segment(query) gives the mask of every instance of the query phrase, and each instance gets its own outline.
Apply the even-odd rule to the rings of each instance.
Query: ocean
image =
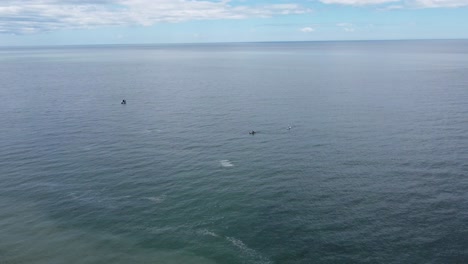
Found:
[[[468,263],[468,40],[421,41],[371,41],[145,45],[124,45],[0,48],[0,264],[125,263],[192,264],[285,263]]]

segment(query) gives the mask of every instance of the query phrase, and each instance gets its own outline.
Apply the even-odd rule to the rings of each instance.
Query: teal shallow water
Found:
[[[466,41],[417,41],[413,42],[345,42],[143,46],[4,49],[0,51],[0,94],[2,99],[0,143],[0,263],[341,263],[345,262],[384,263],[446,263],[465,262],[468,258],[468,180],[468,143],[466,117],[468,113],[468,46]],[[253,136],[247,133],[252,129],[259,132]],[[119,105],[125,97],[128,105]]]

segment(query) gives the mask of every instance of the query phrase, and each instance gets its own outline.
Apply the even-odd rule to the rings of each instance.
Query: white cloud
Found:
[[[401,8],[405,7],[430,8],[451,8],[468,6],[468,0],[318,0],[321,2],[327,4],[353,5],[355,6],[374,5],[392,4],[399,3],[395,7]]]
[[[304,27],[300,29],[301,32],[308,33],[315,31],[315,29],[310,27]]]
[[[349,32],[354,32],[356,29],[354,25],[350,23],[340,23],[336,25],[344,30],[344,31]]]
[[[443,7],[452,8],[459,7],[468,6],[468,0],[414,0],[410,2],[413,3],[417,6],[419,7],[430,8],[434,8]]]
[[[319,0],[322,2],[326,4],[333,4],[352,5],[375,5],[394,2],[398,2],[401,0]]]
[[[311,11],[297,4],[272,4],[260,6],[237,5],[231,4],[229,0],[211,1],[207,0],[87,0],[3,0],[0,3],[0,33],[24,33],[67,28],[82,28],[102,26],[127,25],[139,25],[148,26],[163,22],[178,22],[194,20],[240,19],[254,17],[270,17],[276,15],[303,14]]]

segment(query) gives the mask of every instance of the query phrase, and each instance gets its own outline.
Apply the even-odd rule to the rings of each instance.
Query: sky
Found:
[[[276,0],[88,0],[0,0],[0,46],[51,45],[116,44],[185,43],[284,41],[370,40],[405,39],[468,39],[468,0]]]

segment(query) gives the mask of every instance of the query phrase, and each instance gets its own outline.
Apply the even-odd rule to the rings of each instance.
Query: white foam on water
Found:
[[[161,195],[159,196],[146,197],[143,199],[146,199],[154,203],[158,203],[157,204],[164,202],[165,198],[166,200],[166,195]]]
[[[219,235],[213,232],[206,229],[200,229],[202,230],[198,230],[197,234],[198,233],[202,235],[215,237],[219,237]]]
[[[220,163],[222,167],[233,167],[234,165],[228,160],[220,160]]]
[[[149,134],[155,132],[162,132],[162,130],[160,129],[145,129],[143,130],[139,133],[144,134]]]
[[[90,151],[96,148],[96,146],[90,145],[86,145],[78,147],[79,150],[84,151]]]
[[[272,263],[272,262],[253,249],[250,248],[244,243],[239,239],[232,237],[226,237],[226,239],[230,242],[243,253],[244,257],[245,257],[252,263],[264,264],[268,264]]]

